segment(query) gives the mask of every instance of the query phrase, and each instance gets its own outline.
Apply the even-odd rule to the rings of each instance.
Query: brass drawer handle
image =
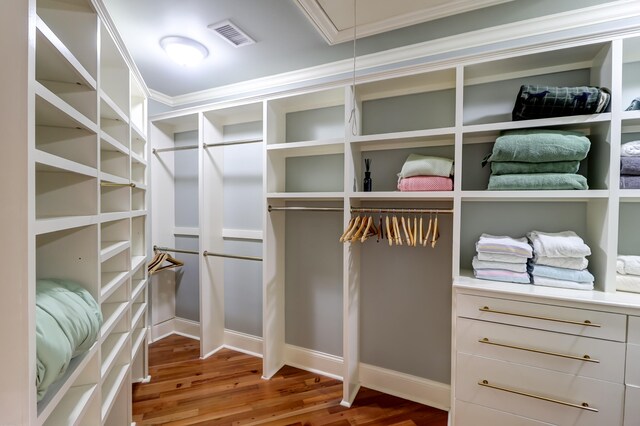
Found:
[[[592,323],[590,320],[578,321],[567,320],[548,317],[537,316],[517,313],[505,311],[501,311],[492,309],[487,306],[479,308],[480,311],[498,314],[508,315],[520,317],[536,319],[550,321],[563,323],[577,325],[592,327],[600,328],[602,325]]]
[[[502,391],[532,398],[567,406],[593,412],[599,412],[599,410],[595,408],[590,407],[588,403],[585,402],[578,404],[550,398],[521,391],[504,387],[491,384],[486,380],[481,380],[483,381],[478,382],[478,385]]]
[[[600,363],[600,361],[592,358],[588,355],[579,356],[575,355],[565,354],[547,351],[519,346],[501,343],[494,342],[485,337],[477,341],[480,343],[503,347],[541,354],[554,356],[576,360],[587,362],[596,363]]]

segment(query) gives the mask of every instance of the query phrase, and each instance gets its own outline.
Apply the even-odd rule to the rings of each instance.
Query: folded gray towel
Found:
[[[621,157],[621,162],[620,175],[631,175],[636,176],[640,175],[640,157]]]
[[[621,175],[620,178],[620,188],[623,189],[640,189],[640,176]]]

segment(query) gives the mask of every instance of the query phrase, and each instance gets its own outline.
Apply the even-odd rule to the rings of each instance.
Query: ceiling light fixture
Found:
[[[200,43],[192,39],[179,36],[168,36],[160,39],[160,44],[170,58],[177,63],[183,66],[191,67],[196,65],[209,55],[206,47]]]

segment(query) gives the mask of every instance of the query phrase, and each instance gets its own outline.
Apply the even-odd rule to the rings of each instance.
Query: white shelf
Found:
[[[76,83],[78,79],[83,84],[88,86],[96,91],[97,86],[96,81],[59,38],[54,33],[40,17],[36,17],[37,40],[38,50],[38,62],[45,62],[48,73],[45,78],[56,81],[67,81],[68,79],[67,67],[71,70],[76,80],[67,82]],[[55,66],[55,64],[63,60],[67,66]],[[45,42],[49,45],[50,49],[44,49],[41,42]]]
[[[148,188],[146,184],[139,183],[133,182],[135,185],[135,187],[133,187],[142,191],[146,191]]]
[[[101,118],[107,118],[107,119],[120,121],[126,124],[130,124],[128,118],[124,111],[102,90],[100,90],[101,108],[100,114]]]
[[[132,280],[132,293],[131,300],[136,300],[144,290],[147,282],[147,279],[143,279],[137,280],[133,279],[135,280]]]
[[[263,240],[263,231],[261,230],[232,229],[224,228],[222,230],[222,238],[227,239],[250,240],[259,241]],[[175,234],[178,235],[184,235],[182,234]]]
[[[37,408],[38,414],[38,424],[42,425],[49,420],[53,413],[57,413],[59,405],[64,401],[70,389],[74,387],[73,385],[79,377],[87,368],[89,363],[97,353],[99,343],[95,343],[87,352],[76,357],[71,360],[64,375],[51,385],[44,397],[38,404]]]
[[[101,143],[101,150],[108,150],[117,151],[121,153],[126,156],[130,155],[129,154],[129,150],[126,146],[104,131],[100,131],[100,137],[101,141],[107,144],[111,147],[106,147]]]
[[[353,200],[388,200],[392,201],[411,200],[420,200],[422,199],[431,201],[436,200],[452,200],[454,197],[454,191],[410,191],[406,192],[394,191],[380,191],[374,192],[354,192],[348,193],[348,197]]]
[[[173,233],[175,235],[197,236],[199,236],[200,232],[199,228],[185,227],[175,227]]]
[[[266,145],[268,152],[281,154],[285,157],[312,156],[323,155],[340,154],[344,153],[344,139],[342,138],[316,141],[308,141],[284,143],[270,144]]]
[[[147,166],[147,162],[143,159],[143,157],[136,153],[132,151],[131,154],[131,158],[132,162],[136,162],[144,166]]]
[[[147,215],[147,210],[145,209],[143,210],[132,210],[130,213],[130,217],[134,218],[135,217],[139,217]]]
[[[142,141],[146,142],[146,136],[144,132],[137,125],[134,121],[130,122],[132,132],[136,134],[131,136],[135,136]]]
[[[128,270],[123,272],[101,272],[101,281],[102,285],[100,294],[101,302],[105,300],[124,283],[129,276]]]
[[[564,201],[568,202],[583,201],[587,201],[593,199],[604,199],[608,198],[610,194],[609,190],[556,190],[542,191],[535,190],[531,191],[461,191],[462,201]]]
[[[125,383],[125,379],[129,369],[130,364],[125,364],[118,368],[114,368],[111,373],[103,383],[102,388],[102,402],[101,413],[102,421],[104,422],[108,416],[116,399],[118,393]]]
[[[135,359],[138,353],[142,349],[145,339],[147,330],[146,326],[133,331],[132,342],[132,359]]]
[[[103,181],[111,183],[124,184],[129,184],[130,182],[128,178],[125,178],[121,177],[108,173],[104,172],[100,172],[100,180]]]
[[[89,384],[87,385],[75,386],[68,389],[65,393],[64,397],[57,407],[54,413],[50,416],[44,422],[39,424],[43,426],[57,426],[61,425],[72,426],[87,424],[84,420],[84,416],[93,400],[97,397],[97,384]]]
[[[116,361],[125,348],[130,336],[130,332],[124,332],[122,333],[112,333],[105,338],[102,344],[102,351],[101,377],[104,379],[111,371],[115,365]]]
[[[144,315],[146,311],[147,307],[147,303],[134,303],[132,306],[133,315],[132,316],[131,327],[133,330],[138,323]]]
[[[36,96],[36,124],[45,126],[74,128],[79,126],[94,133],[98,132],[98,126],[86,117],[56,95],[40,83],[36,81],[34,84]]]
[[[82,227],[92,225],[98,223],[98,215],[87,215],[85,216],[67,216],[63,217],[41,218],[37,219],[35,223],[35,234],[38,235],[54,232]]]
[[[131,263],[131,270],[134,271],[138,269],[145,261],[146,260],[146,256],[132,256]]]
[[[292,200],[309,201],[322,201],[343,200],[344,196],[344,192],[312,192],[296,193],[290,192],[292,193],[267,193],[265,198],[269,199]]]
[[[130,241],[101,241],[100,261],[103,262],[109,259],[125,250],[130,247]]]
[[[36,171],[44,171],[51,172],[62,171],[71,172],[91,177],[97,177],[97,171],[95,168],[83,165],[49,153],[36,149],[34,153],[34,159],[36,163]]]
[[[620,199],[621,202],[635,202],[640,201],[640,189],[619,189],[618,192]]]
[[[353,147],[357,147],[362,151],[415,148],[422,147],[447,146],[454,144],[455,128],[451,127],[445,128],[399,132],[370,135],[351,136],[347,139]]]
[[[546,127],[561,127],[565,130],[579,129],[584,128],[596,123],[608,123],[611,119],[611,113],[600,113],[602,114],[583,115],[567,116],[552,118],[512,121],[473,125],[467,125],[463,126],[462,131],[466,134],[490,132],[498,132],[507,130],[524,129]]]
[[[110,222],[118,220],[126,219],[130,217],[130,213],[128,212],[110,212],[108,213],[102,213],[100,214],[100,218],[102,223]]]
[[[104,320],[101,329],[101,336],[104,340],[113,330],[115,326],[122,318],[128,308],[129,304],[128,302],[124,302],[106,303],[103,302],[101,306],[103,313]]]

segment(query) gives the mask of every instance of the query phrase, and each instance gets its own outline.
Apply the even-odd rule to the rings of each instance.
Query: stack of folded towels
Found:
[[[527,269],[527,262],[532,256],[532,248],[529,244],[526,238],[513,238],[506,236],[495,236],[487,234],[482,234],[476,244],[477,255],[473,259],[472,263],[475,277],[481,279],[530,284],[530,279]]]
[[[620,255],[617,258],[617,263],[616,268],[617,272],[616,279],[616,290],[640,293],[640,256]]]
[[[640,140],[625,143],[621,147],[620,181],[620,189],[640,189]]]
[[[491,162],[491,174],[488,186],[488,190],[557,190],[572,189],[583,190],[588,189],[587,181],[585,177],[577,173],[581,160],[586,158],[590,148],[590,140],[581,133],[555,130],[535,129],[506,131],[496,139],[491,155],[485,161]]]
[[[410,154],[404,164],[401,171],[398,175],[398,190],[403,191],[449,191],[453,190],[453,181],[451,177],[453,173],[453,160],[447,158],[417,155],[419,154]]]
[[[585,257],[591,254],[591,250],[578,235],[571,231],[567,231],[556,233],[548,233],[537,231],[533,231],[527,234],[533,248],[534,255],[532,260],[529,264],[529,270],[531,274],[533,284],[547,286],[585,290],[593,290],[594,277],[587,269],[588,261]]]

